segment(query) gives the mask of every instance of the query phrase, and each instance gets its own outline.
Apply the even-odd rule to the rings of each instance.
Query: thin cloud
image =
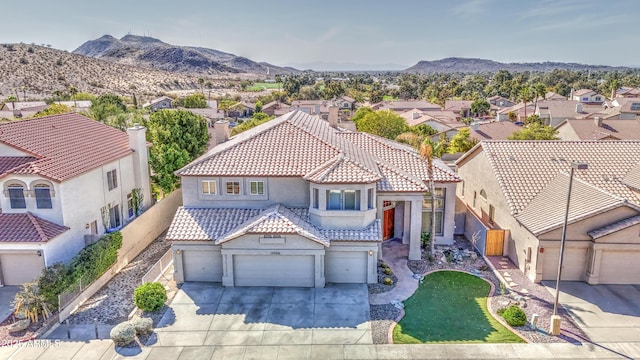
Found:
[[[458,16],[467,17],[474,17],[486,13],[490,0],[469,0],[464,2],[453,7],[452,12]]]

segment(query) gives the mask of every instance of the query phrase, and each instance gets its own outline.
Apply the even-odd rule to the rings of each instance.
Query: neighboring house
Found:
[[[246,102],[242,101],[244,102],[239,102],[229,107],[227,111],[227,116],[233,118],[241,118],[252,117],[255,111],[255,104]]]
[[[553,101],[539,101],[534,113],[528,113],[538,115],[545,125],[549,125],[555,127],[565,120],[583,117],[591,113],[598,112],[603,110],[602,106],[598,105],[590,105],[574,100],[569,100],[559,101],[555,100]]]
[[[417,109],[413,109],[399,115],[404,118],[409,126],[416,126],[422,124],[427,125],[434,129],[437,133],[431,136],[431,140],[437,142],[442,135],[450,138],[456,134],[460,128],[467,127],[464,123],[457,121],[458,116],[454,112],[441,110],[435,111],[421,111]]]
[[[640,97],[640,88],[624,87],[622,87],[616,91],[616,98],[636,98]]]
[[[501,109],[510,107],[516,104],[515,103],[515,102],[498,95],[494,95],[496,96],[489,97],[487,100],[490,104],[496,107]]]
[[[522,126],[508,121],[503,121],[501,122],[494,122],[479,124],[481,123],[472,123],[470,127],[470,138],[477,141],[488,140],[507,140],[508,137],[516,131],[522,130]]]
[[[553,101],[559,100],[562,101],[564,101],[568,99],[566,97],[556,93],[552,91],[548,91],[550,92],[547,92],[542,100]]]
[[[37,112],[45,109],[49,106],[43,101],[17,101],[15,102],[6,102],[1,108],[0,106],[0,110],[5,111],[33,111]]]
[[[356,106],[356,101],[355,99],[345,95],[346,96],[342,96],[335,100],[335,104],[337,105],[340,110],[347,110],[351,111],[355,110]]]
[[[637,120],[622,120],[618,119],[610,120],[597,117],[593,119],[584,119],[568,120],[563,122],[557,127],[558,135],[562,140],[640,140],[640,122]]]
[[[446,100],[444,107],[444,111],[451,111],[455,113],[460,117],[464,117],[464,118],[472,116],[470,111],[471,105],[474,101],[466,100]]]
[[[262,107],[262,112],[271,116],[278,116],[283,114],[275,114],[279,111],[283,111],[288,112],[289,106],[288,104],[283,103],[279,101],[273,101],[266,104]]]
[[[397,113],[402,113],[410,110],[415,109],[422,111],[439,111],[443,108],[439,105],[431,103],[427,101],[421,100],[399,100],[397,101],[385,101],[374,104],[370,107],[375,110],[389,110],[393,111]]]
[[[300,111],[294,111],[231,138],[177,172],[182,181],[183,207],[179,208],[165,238],[172,241],[176,281],[202,281],[221,282],[225,286],[279,286],[324,287],[326,283],[377,283],[377,261],[381,256],[381,241],[396,238],[409,245],[409,259],[420,259],[420,233],[429,230],[431,215],[430,196],[426,196],[428,175],[426,162],[410,147],[369,134],[350,131],[331,126],[334,122],[328,122]],[[436,200],[436,241],[440,244],[453,244],[455,199],[453,195],[459,178],[439,160],[435,158]],[[218,136],[224,140],[229,132],[224,122],[217,122]]]
[[[526,106],[526,112],[525,109],[524,103],[521,102],[510,107],[499,110],[496,113],[496,121],[500,122],[503,121],[510,121],[509,114],[512,113],[515,115],[515,121],[520,122],[524,122],[528,116],[534,114],[535,108],[533,103],[528,103]]]
[[[134,217],[132,190],[141,188],[143,208],[148,207],[151,203],[147,148],[144,126],[131,128],[126,133],[77,114],[71,113],[9,123],[0,124],[0,187],[3,191],[0,197],[0,266],[2,273],[1,284],[16,285],[35,279],[44,267],[60,261],[67,261],[86,245],[110,228],[118,228]]]
[[[143,108],[149,108],[151,112],[155,112],[159,110],[166,109],[171,109],[173,100],[172,98],[166,96],[162,96],[162,97],[152,100],[144,104],[143,103]]]
[[[457,161],[458,173],[464,181],[458,188],[458,198],[466,207],[465,234],[476,241],[476,245],[484,254],[485,244],[482,234],[492,230],[491,236],[500,241],[503,236],[503,250],[499,255],[507,255],[531,281],[556,280],[560,243],[565,211],[571,161],[587,162],[588,170],[576,170],[571,196],[562,280],[585,281],[591,284],[640,284],[640,197],[640,141],[482,141]]]
[[[325,119],[328,117],[329,108],[333,103],[328,100],[293,100],[290,107],[287,109],[285,109],[286,113],[296,110],[312,115],[316,115],[321,117]]]
[[[572,91],[569,100],[572,100],[587,104],[602,104],[605,102],[606,98],[604,95],[596,93],[595,91],[588,89],[581,89]]]

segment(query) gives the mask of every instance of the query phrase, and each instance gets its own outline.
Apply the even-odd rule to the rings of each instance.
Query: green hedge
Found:
[[[102,236],[98,241],[84,248],[75,256],[71,260],[69,264],[57,263],[44,269],[42,274],[38,280],[39,293],[43,296],[47,303],[53,308],[58,308],[58,296],[66,290],[73,286],[75,282],[81,279],[83,283],[88,284],[92,282],[98,278],[116,262],[117,258],[117,253],[122,244],[122,236],[120,232],[113,232]]]

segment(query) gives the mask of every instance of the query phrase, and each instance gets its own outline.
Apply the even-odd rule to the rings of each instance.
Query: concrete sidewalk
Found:
[[[409,248],[409,244],[401,244],[399,240],[394,239],[383,242],[382,260],[390,267],[397,278],[396,286],[392,290],[382,293],[369,295],[369,303],[372,305],[382,305],[391,303],[393,301],[404,301],[414,294],[418,287],[418,280],[413,277],[413,272],[407,267]]]
[[[21,347],[0,347],[0,359],[38,359],[42,360],[61,359],[146,359],[153,360],[186,359],[190,360],[201,359],[381,359],[553,359],[559,358],[584,359],[640,359],[640,343],[615,343],[596,345],[576,345],[560,343],[548,344],[444,344],[422,345],[295,345],[241,346],[157,346],[138,348],[116,348],[110,340],[94,340],[89,342],[64,342],[45,344],[25,344]]]

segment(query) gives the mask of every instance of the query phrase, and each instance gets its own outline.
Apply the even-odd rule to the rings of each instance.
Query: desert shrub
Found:
[[[391,278],[387,277],[385,279],[384,277],[383,284],[386,285],[393,285],[393,280]]]
[[[391,269],[387,267],[387,268],[384,269],[384,273],[387,275],[391,275],[392,274],[392,270]]]
[[[167,299],[166,291],[162,284],[155,282],[151,283],[146,283],[140,286],[134,290],[134,302],[137,307],[145,311],[155,311],[159,309],[163,306]]]
[[[110,332],[110,337],[114,342],[118,346],[125,346],[131,343],[135,338],[136,334],[136,330],[133,324],[127,321],[115,326]]]
[[[497,309],[496,313],[500,316],[502,316],[506,310],[506,308],[502,307],[498,309]]]
[[[152,331],[153,325],[153,320],[150,318],[137,318],[130,321],[130,322],[134,327],[137,335],[141,335],[146,334]]]
[[[526,315],[522,309],[515,305],[510,305],[501,315],[506,321],[509,325],[514,326],[522,326],[526,324],[527,320]]]
[[[33,322],[37,322],[39,320],[39,316],[42,315],[45,319],[49,317],[51,313],[47,304],[44,298],[40,293],[36,282],[29,283],[22,284],[22,290],[15,295],[12,305],[14,308],[14,313],[20,316],[28,318]]]

